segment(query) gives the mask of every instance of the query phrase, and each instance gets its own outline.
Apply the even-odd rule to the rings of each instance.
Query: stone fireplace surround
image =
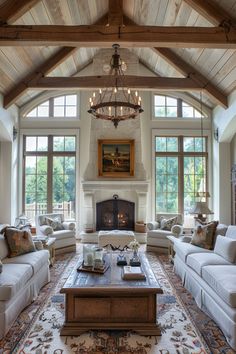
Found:
[[[83,207],[82,224],[83,228],[92,228],[94,231],[96,228],[96,203],[99,202],[110,199],[112,199],[114,194],[118,195],[119,199],[122,199],[136,203],[135,204],[135,221],[142,221],[146,222],[147,198],[148,191],[149,187],[149,182],[145,181],[129,180],[124,180],[120,181],[116,180],[99,180],[94,181],[86,181],[82,182],[82,187],[84,199],[83,203]]]

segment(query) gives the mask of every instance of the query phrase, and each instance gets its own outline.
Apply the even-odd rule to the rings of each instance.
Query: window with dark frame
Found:
[[[51,212],[59,212],[63,213],[65,219],[75,219],[75,189],[76,167],[76,136],[55,136],[50,135],[46,136],[24,136],[23,141],[24,145],[23,152],[23,211],[33,222],[35,219],[35,215]]]
[[[167,136],[155,136],[155,184],[156,204],[155,202],[156,213],[164,212],[165,213],[181,213],[185,215],[189,214],[194,205],[197,191],[207,190],[207,160],[208,156],[207,149],[207,137],[203,137],[203,143],[201,137]]]

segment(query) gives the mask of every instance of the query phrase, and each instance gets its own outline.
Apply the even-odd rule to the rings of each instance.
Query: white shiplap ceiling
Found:
[[[108,0],[39,0],[35,5],[15,22],[8,21],[9,24],[24,25],[88,25],[93,24],[108,12],[109,8]],[[189,6],[184,0],[123,0],[123,11],[126,16],[139,25],[166,26],[195,26],[212,27],[213,25]],[[236,88],[236,50],[232,49],[172,48],[171,50],[205,76],[208,80],[227,96]],[[59,46],[46,46],[22,47],[0,47],[0,92],[4,95],[10,91],[19,82],[25,78],[28,73],[34,72],[39,65],[52,56],[59,50]],[[92,60],[99,48],[78,48],[72,55],[54,69],[48,76],[73,76]],[[158,75],[166,77],[183,77],[183,75],[151,48],[136,48],[130,50],[138,56],[141,62]],[[236,0],[210,0],[229,13],[232,18],[236,20]],[[27,91],[15,101],[18,106],[22,106],[34,97],[40,91]],[[211,108],[217,104],[209,96],[205,95],[205,101]],[[0,0],[0,6],[9,0]]]

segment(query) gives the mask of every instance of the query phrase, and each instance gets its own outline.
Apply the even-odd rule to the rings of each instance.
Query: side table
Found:
[[[50,237],[52,238],[47,238],[49,239],[45,242],[43,242],[43,247],[49,251],[50,256],[49,260],[50,264],[50,266],[54,266],[53,265],[55,261],[55,244],[56,238]]]
[[[175,253],[174,248],[174,241],[176,238],[175,236],[171,235],[166,237],[169,239],[168,254],[170,262],[172,262],[173,264],[174,260]]]

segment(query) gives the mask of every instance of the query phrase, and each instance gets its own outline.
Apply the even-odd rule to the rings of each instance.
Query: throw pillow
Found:
[[[216,229],[218,222],[213,221],[213,222],[208,223],[207,225],[198,225],[194,231],[193,238],[192,236],[191,244],[210,250],[214,248],[214,243],[215,237],[214,239]]]
[[[2,273],[2,269],[3,265],[0,259],[0,273]]]
[[[222,236],[218,235],[216,241],[214,252],[215,253],[221,256],[226,260],[231,263],[235,263],[236,259],[236,240],[232,239]]]
[[[206,223],[208,222],[201,222],[203,221],[196,219],[197,225],[202,225],[200,226],[206,227],[206,242],[207,246],[206,248],[211,250],[215,249],[214,248],[216,237],[216,233],[217,227],[219,223],[218,221],[213,221]]]
[[[58,217],[51,218],[47,217],[45,217],[46,224],[49,226],[51,226],[54,231],[63,230],[64,228],[61,222],[61,219]]]
[[[175,225],[177,224],[178,216],[174,217],[173,217],[169,219],[166,219],[163,217],[160,218],[160,227],[162,230],[166,230],[171,231],[171,228]]]
[[[6,228],[4,236],[5,236],[7,244],[9,249],[9,253],[8,257],[14,257],[27,253],[36,251],[34,243],[32,239],[32,235],[29,231],[17,230],[19,229],[8,227],[10,228]]]

